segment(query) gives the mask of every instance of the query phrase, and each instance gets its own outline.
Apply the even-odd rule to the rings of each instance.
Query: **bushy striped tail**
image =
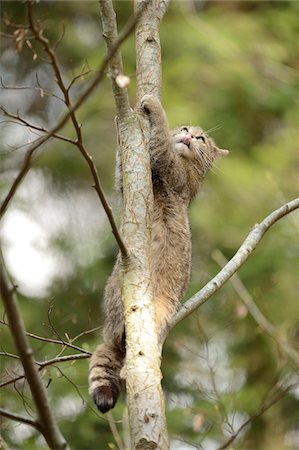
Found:
[[[124,354],[121,352],[106,344],[102,344],[96,348],[96,349],[90,360],[89,373],[89,392],[98,409],[103,413],[107,412],[114,407],[120,392],[121,386],[120,371],[123,364]]]

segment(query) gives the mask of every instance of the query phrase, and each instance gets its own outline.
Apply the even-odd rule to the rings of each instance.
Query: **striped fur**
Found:
[[[217,148],[212,140],[198,127],[182,127],[175,130],[170,134],[165,113],[158,99],[153,96],[145,95],[141,102],[141,110],[148,115],[151,128],[150,151],[154,200],[154,207],[152,228],[151,263],[151,274],[156,310],[157,328],[162,334],[169,321],[180,305],[180,301],[188,286],[191,270],[191,234],[188,217],[188,206],[199,190],[205,175],[211,167],[214,160],[228,152]],[[103,333],[103,344],[98,346],[91,359],[89,373],[89,392],[100,411],[104,413],[113,408],[117,400],[121,387],[120,371],[124,363],[125,353],[125,330],[120,288],[120,258],[119,256],[105,289],[104,302],[105,321]],[[118,154],[116,181],[118,188],[122,191],[122,175],[121,161]]]

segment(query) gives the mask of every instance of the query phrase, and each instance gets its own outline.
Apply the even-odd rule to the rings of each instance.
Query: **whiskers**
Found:
[[[196,155],[197,155],[203,167],[202,167],[204,172],[205,172],[212,168],[213,162],[212,158],[204,152],[204,150],[199,147],[197,148],[195,148]]]
[[[220,124],[216,125],[207,130],[204,130],[204,133],[208,134],[208,133],[210,134],[214,132],[215,131],[217,131],[223,127],[221,126],[223,125]]]
[[[215,161],[211,154],[205,152],[205,150],[199,147],[195,148],[195,152],[202,166],[203,171],[205,172],[210,171],[214,174],[218,176],[223,174],[224,173],[220,168],[216,166]]]
[[[218,167],[217,166],[215,163],[216,162],[214,162],[210,170],[211,172],[217,176],[223,175],[224,173],[224,171]]]

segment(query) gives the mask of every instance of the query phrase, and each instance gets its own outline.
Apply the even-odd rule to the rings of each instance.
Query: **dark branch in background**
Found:
[[[24,126],[29,128],[32,130],[39,131],[43,133],[48,135],[50,132],[49,130],[41,126],[39,126],[35,124],[30,123],[30,122],[23,118],[18,114],[14,114],[9,112],[2,106],[0,106],[0,108],[4,114],[6,116],[12,119],[14,119],[11,123],[17,123]],[[75,140],[56,133],[55,133],[51,136],[59,140],[61,140],[77,146],[77,144]]]
[[[252,298],[250,294],[240,279],[237,274],[236,274],[231,277],[230,281],[235,290],[239,295],[243,302],[246,306],[249,312],[258,324],[267,334],[271,336],[281,349],[299,369],[299,356],[297,352],[290,346],[286,340],[281,337],[276,329],[270,321],[264,316],[255,303]],[[228,262],[224,255],[218,250],[213,252],[212,256],[215,261],[223,268]]]
[[[55,80],[63,95],[65,103],[69,111],[69,114],[75,130],[77,138],[75,144],[87,163],[91,172],[94,182],[93,188],[94,187],[106,213],[114,235],[123,257],[127,257],[127,251],[117,228],[113,214],[102,188],[96,167],[91,156],[86,149],[83,140],[81,128],[81,124],[78,122],[74,108],[70,101],[69,90],[64,83],[59,65],[55,54],[51,47],[47,38],[43,34],[43,29],[36,26],[33,16],[32,3],[31,1],[27,2],[28,20],[31,30],[37,41],[41,43],[45,52],[48,56],[55,75]],[[56,132],[51,135],[56,135]]]
[[[16,296],[15,289],[8,276],[1,251],[0,252],[0,292],[5,308],[11,333],[16,347],[21,360],[38,414],[38,422],[42,433],[50,448],[60,450],[69,448],[57,425],[48,401],[47,394],[41,378],[33,358],[33,352],[30,346],[26,335],[23,321],[20,313]]]
[[[111,59],[115,54],[123,42],[127,39],[134,29],[140,17],[141,13],[136,15],[128,21],[128,23],[108,50],[106,55],[100,66],[97,74],[80,96],[69,109],[57,124],[51,128],[48,134],[42,138],[35,141],[28,149],[21,168],[17,176],[2,203],[0,207],[0,218],[3,216],[10,202],[14,196],[17,189],[31,167],[32,161],[37,149],[51,138],[55,134],[64,127],[73,113],[76,111],[89,96],[103,79],[107,68]],[[111,218],[112,215],[109,205],[107,210]],[[88,163],[92,166],[93,164],[92,159]]]
[[[81,359],[86,359],[92,356],[88,353],[84,354],[85,353],[81,353],[79,354],[67,355],[63,356],[59,356],[46,361],[41,362],[37,361],[33,362],[41,368],[43,368],[60,362],[64,362],[75,361]],[[18,356],[7,352],[0,352],[0,356],[6,356],[15,359],[19,360],[22,359]]]
[[[36,335],[32,333],[26,331],[26,335],[34,339],[50,343],[52,343],[71,348],[77,351],[79,351],[90,356],[91,356],[92,353],[87,351],[80,347],[72,344],[76,339],[81,336],[92,332],[98,329],[99,327],[93,328],[95,329],[85,331],[81,333],[77,336],[70,341],[72,342],[68,342],[61,339],[54,339]],[[1,319],[0,322],[2,324],[8,326],[8,325],[5,321]]]
[[[257,412],[247,419],[227,441],[216,449],[219,450],[223,450],[229,447],[231,443],[235,440],[244,428],[250,424],[256,419],[269,409],[275,404],[285,397],[290,391],[298,387],[299,385],[297,384],[291,384],[279,392],[270,400],[261,406]]]
[[[38,371],[40,371],[46,367],[52,365],[63,362],[78,361],[76,360],[86,359],[90,358],[91,354],[89,353],[79,353],[81,354],[76,354],[63,356],[59,356],[55,358],[45,361],[41,362],[35,361],[34,362],[38,367]],[[13,384],[27,377],[23,374],[10,379],[0,384],[0,388],[4,387],[10,384]],[[1,352],[2,355],[18,359],[22,359],[16,355],[12,355],[5,353],[7,352]]]
[[[63,102],[64,102],[64,99],[63,99],[57,95],[52,92],[45,89],[40,86],[38,80],[37,81],[38,86],[22,86],[6,85],[4,84],[2,76],[0,76],[0,89],[7,90],[34,90],[39,92],[41,97],[46,96],[54,97],[55,98]],[[36,76],[37,78],[37,73]]]
[[[230,279],[233,274],[237,271],[255,249],[265,234],[274,223],[293,211],[299,208],[299,198],[296,198],[274,211],[260,223],[255,225],[248,235],[244,242],[234,256],[214,278],[209,282],[198,292],[183,304],[169,325],[168,331],[194,311],[196,309],[203,304],[217,291],[222,287],[224,283]]]
[[[41,425],[36,421],[26,417],[13,413],[2,408],[0,408],[0,416],[8,418],[15,421],[29,425],[33,427],[39,431],[42,432]]]

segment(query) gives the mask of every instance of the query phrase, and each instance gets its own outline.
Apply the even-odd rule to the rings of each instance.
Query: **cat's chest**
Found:
[[[182,257],[184,253],[189,253],[191,246],[191,234],[187,212],[187,208],[183,205],[169,206],[170,205],[164,206],[157,204],[154,209],[154,217],[152,231],[152,246],[153,258],[168,254],[173,254],[174,252]]]

